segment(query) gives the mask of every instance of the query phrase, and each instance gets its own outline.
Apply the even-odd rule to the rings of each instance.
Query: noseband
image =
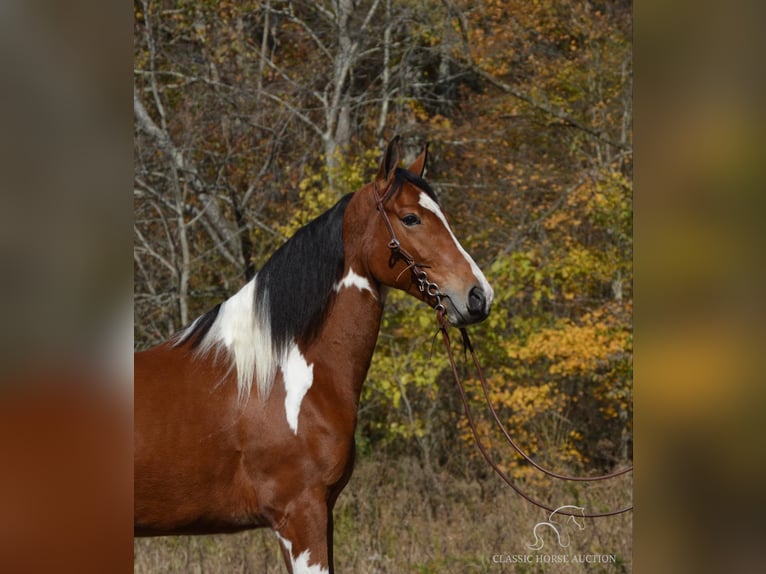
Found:
[[[408,266],[397,276],[397,280],[408,269],[412,271],[413,277],[418,286],[419,291],[436,300],[432,308],[446,317],[447,311],[441,300],[446,296],[440,289],[438,285],[428,279],[427,273],[424,269],[427,265],[417,263],[412,255],[402,248],[389,217],[385,210],[384,205],[393,194],[396,188],[392,183],[381,197],[379,193],[377,181],[374,181],[373,192],[376,206],[391,237],[388,246],[391,254],[389,265],[392,266],[399,259],[403,260]]]

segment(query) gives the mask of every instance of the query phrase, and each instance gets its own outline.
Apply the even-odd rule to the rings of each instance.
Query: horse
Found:
[[[444,314],[451,325],[464,326],[485,320],[491,309],[493,291],[481,270],[455,237],[431,186],[423,179],[428,153],[427,144],[409,168],[401,168],[399,136],[389,141],[374,180],[340,199],[332,208],[302,228],[286,241],[239,292],[199,317],[166,342],[134,355],[134,535],[139,536],[228,533],[264,526],[275,531],[289,573],[333,573],[333,505],[352,474],[355,454],[354,436],[361,390],[373,355],[388,289],[403,290]]]

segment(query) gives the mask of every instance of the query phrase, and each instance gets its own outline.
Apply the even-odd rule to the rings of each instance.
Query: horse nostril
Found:
[[[484,291],[480,286],[473,286],[469,292],[467,310],[473,315],[485,315],[486,297]]]

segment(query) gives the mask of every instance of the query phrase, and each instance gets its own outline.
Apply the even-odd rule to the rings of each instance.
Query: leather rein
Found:
[[[439,330],[442,336],[454,379],[476,444],[483,457],[501,479],[519,495],[530,503],[545,510],[563,515],[590,518],[604,517],[618,515],[633,510],[633,505],[611,511],[596,513],[569,513],[552,507],[534,498],[522,491],[492,459],[480,438],[474,421],[466,394],[459,376],[448,331],[447,310],[441,301],[446,295],[441,292],[437,284],[430,281],[424,268],[428,266],[416,262],[413,256],[401,247],[384,206],[387,200],[393,195],[395,189],[392,184],[382,196],[379,194],[377,180],[372,187],[376,206],[391,237],[388,246],[391,253],[390,264],[393,265],[397,259],[402,259],[408,265],[397,278],[407,271],[411,271],[421,293],[425,293],[436,301],[433,307],[436,313]],[[465,328],[459,328],[465,348],[470,353],[477,372],[484,397],[493,419],[515,451],[528,463],[541,472],[550,477],[566,481],[589,482],[608,480],[632,472],[632,466],[607,474],[589,477],[579,477],[560,474],[545,468],[532,459],[516,442],[509,434],[499,417],[491,401],[486,380],[469,336]]]

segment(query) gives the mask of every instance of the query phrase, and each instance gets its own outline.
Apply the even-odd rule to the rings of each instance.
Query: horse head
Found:
[[[396,167],[400,159],[398,135],[388,145],[375,180],[364,189],[372,196],[380,216],[375,218],[370,231],[370,244],[367,248],[369,269],[379,283],[405,291],[446,313],[449,323],[460,327],[480,322],[488,316],[493,298],[493,291],[485,276],[456,238],[432,188],[423,178],[428,154],[426,146],[414,162],[406,169]]]

